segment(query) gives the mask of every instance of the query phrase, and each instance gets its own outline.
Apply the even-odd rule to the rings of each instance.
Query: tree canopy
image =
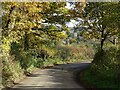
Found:
[[[102,48],[105,40],[107,39],[113,43],[115,43],[109,39],[113,38],[113,36],[117,36],[119,34],[118,32],[120,28],[119,27],[120,19],[119,21],[120,12],[119,7],[120,9],[120,3],[116,2],[108,3],[110,2],[104,3],[106,2],[101,2],[95,3],[97,2],[92,3],[91,2],[87,3],[87,4],[84,10],[85,11],[84,16],[84,23],[86,27],[85,26],[85,30],[84,35],[86,36],[90,36],[87,38],[94,38],[100,40],[101,44],[101,48]]]

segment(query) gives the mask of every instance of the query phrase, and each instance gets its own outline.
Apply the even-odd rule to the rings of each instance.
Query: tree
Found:
[[[6,36],[10,38],[14,42],[19,42],[23,37],[25,41],[24,44],[24,48],[27,49],[29,48],[29,45],[28,43],[33,37],[34,39],[38,36],[40,41],[46,39],[61,39],[66,37],[66,35],[65,31],[68,30],[68,29],[65,24],[66,21],[69,21],[68,12],[67,8],[65,8],[66,3],[64,2],[58,3],[52,2],[54,3],[46,2],[34,2],[30,3],[30,2],[25,3],[10,2],[6,2],[2,3],[2,4],[4,12],[3,21],[3,36],[6,37]]]
[[[47,55],[49,52],[49,56],[53,56],[55,54],[55,50],[53,50],[56,42],[62,39],[67,37],[66,32],[68,29],[65,24],[66,21],[69,21],[68,12],[67,8],[65,8],[65,2],[58,3],[52,2],[2,2],[2,7],[3,11],[2,22],[2,60],[4,65],[3,66],[3,77],[5,77],[6,81],[11,78],[7,77],[6,79],[6,75],[8,75],[11,77],[18,77],[18,74],[17,76],[13,73],[16,72],[21,71],[21,67],[23,71],[24,69],[25,74],[27,74],[27,69],[32,66],[35,66],[35,63],[40,62],[45,59],[48,55]],[[37,55],[39,54],[41,55],[41,59],[36,59],[38,58]],[[21,65],[18,68],[17,64]],[[18,69],[13,69],[13,68],[17,68]],[[9,69],[9,73],[8,71]]]
[[[91,2],[87,3],[87,4],[84,10],[85,10],[84,17],[84,21],[85,25],[86,25],[84,34],[88,36],[90,37],[88,38],[95,38],[100,40],[100,45],[102,50],[105,40],[107,40],[107,39],[112,42],[110,39],[111,38],[114,36],[116,36],[118,34],[119,24],[119,19],[120,13],[119,9],[120,7],[120,3],[116,2],[111,2],[109,3],[105,2],[107,3],[100,2],[94,3],[96,2]]]
[[[72,19],[74,23],[75,21],[76,24],[74,24],[74,27],[71,27],[70,25],[70,32],[67,32],[67,36],[68,36],[66,40],[64,41],[68,44],[72,42],[75,43],[79,43],[81,40],[81,36],[80,38],[81,33],[81,29],[80,24],[77,25],[78,22],[79,23],[81,23],[82,19],[80,18],[83,18],[83,11],[86,5],[86,2],[68,2],[68,4],[69,4],[71,8],[69,8],[69,16],[71,20],[72,23]]]
[[[16,45],[20,53],[24,52],[28,53],[29,49],[34,49],[37,53],[37,50],[41,51],[40,50],[53,47],[56,43],[57,42],[67,37],[66,32],[68,29],[65,24],[65,22],[70,20],[68,8],[65,8],[66,3],[64,2],[57,3],[53,2],[19,2],[21,3],[15,2],[3,2],[2,5],[3,10],[2,25],[3,26],[2,28],[3,38],[2,36],[3,46],[2,44],[3,52],[4,52],[3,55],[4,57],[10,57],[11,55],[12,54],[17,55],[17,53],[11,53],[15,51],[14,45]],[[9,61],[9,59],[10,58],[7,58],[8,60],[2,60],[5,61]]]

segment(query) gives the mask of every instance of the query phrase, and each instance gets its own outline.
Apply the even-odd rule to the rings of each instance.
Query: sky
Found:
[[[79,22],[74,21],[76,20],[71,20],[71,21],[66,23],[67,26],[70,27],[74,27],[75,25],[79,23]]]
[[[77,24],[80,23],[74,20],[70,20],[72,21],[66,23],[67,26],[69,27],[73,27]],[[74,5],[70,5],[69,1],[68,3],[67,1],[65,8],[66,8],[70,9],[74,7]]]
[[[69,21],[71,22],[66,22],[66,25],[71,28],[75,26],[75,25],[79,23],[79,22],[76,21],[72,19],[72,20]],[[69,5],[71,4],[67,2],[65,8],[66,8],[70,9],[74,7],[74,5]],[[61,26],[59,24],[56,25]],[[44,20],[42,21],[44,22]],[[81,19],[80,18],[80,20],[81,20]],[[47,24],[48,23],[46,23],[46,24]],[[45,24],[45,23],[44,23],[44,24]]]

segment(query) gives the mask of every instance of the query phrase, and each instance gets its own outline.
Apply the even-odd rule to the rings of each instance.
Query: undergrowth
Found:
[[[81,76],[81,79],[88,84],[97,88],[101,88],[102,89],[107,88],[109,89],[120,90],[120,70],[119,72],[120,68],[120,49],[115,47],[111,47],[103,50],[98,50],[98,52],[96,52],[95,56],[90,68],[84,71]]]

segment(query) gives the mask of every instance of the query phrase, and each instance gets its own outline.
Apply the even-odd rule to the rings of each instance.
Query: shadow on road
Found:
[[[13,87],[11,88],[1,89],[4,90],[85,90],[82,86],[78,85],[76,81],[75,83],[76,76],[78,73],[79,72],[85,69],[85,68],[89,67],[90,63],[72,63],[68,64],[62,64],[58,65],[45,69],[40,70],[35,73],[31,75],[25,80],[21,83],[21,82]]]

